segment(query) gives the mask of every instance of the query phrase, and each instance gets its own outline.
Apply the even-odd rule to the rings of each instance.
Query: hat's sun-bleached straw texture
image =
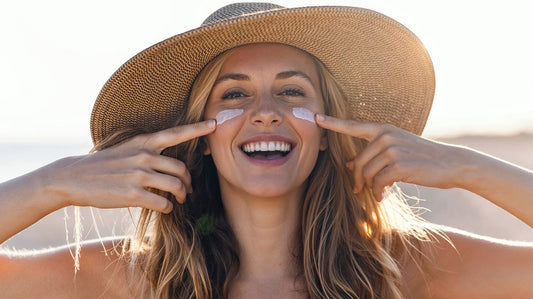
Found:
[[[116,130],[124,128],[140,128],[150,132],[170,127],[186,113],[188,95],[192,84],[200,70],[212,59],[228,49],[251,43],[281,43],[299,48],[313,55],[322,61],[341,84],[348,100],[349,114],[353,119],[392,124],[417,134],[421,134],[431,107],[435,87],[434,72],[431,60],[424,46],[414,34],[393,19],[370,10],[352,7],[304,7],[300,8],[278,8],[268,11],[254,13],[219,21],[211,16],[201,27],[170,38],[150,47],[133,57],[117,70],[104,86],[95,103],[91,119],[91,131],[93,142],[97,143]],[[254,4],[240,2],[236,7],[247,5],[246,9],[254,10]]]

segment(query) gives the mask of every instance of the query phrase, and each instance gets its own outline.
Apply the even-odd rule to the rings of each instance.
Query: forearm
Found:
[[[43,217],[52,212],[65,206],[58,197],[53,196],[47,185],[46,178],[46,170],[39,169],[35,171],[0,184],[0,244],[4,242],[11,237],[36,222]]]
[[[461,149],[463,154],[468,156],[469,163],[460,167],[460,172],[457,177],[457,183],[459,187],[468,190],[481,196],[509,212],[533,228],[533,172],[531,171],[493,157],[468,149]]]

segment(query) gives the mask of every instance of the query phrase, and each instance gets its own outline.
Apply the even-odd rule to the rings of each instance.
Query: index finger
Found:
[[[373,140],[375,137],[379,135],[380,129],[379,124],[372,123],[368,122],[364,122],[348,119],[342,119],[334,117],[321,114],[317,114],[316,119],[317,125],[323,128],[327,129],[354,137],[361,138],[365,139],[369,141]]]
[[[164,130],[149,134],[149,138],[147,142],[151,148],[161,151],[166,148],[185,142],[198,137],[206,135],[214,131],[216,126],[215,120],[210,119],[212,120],[208,120],[196,123],[173,127]]]

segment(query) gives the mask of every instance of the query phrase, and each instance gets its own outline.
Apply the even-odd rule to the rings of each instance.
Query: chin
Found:
[[[281,182],[279,178],[274,179],[269,179],[259,180],[255,182],[247,182],[244,186],[243,191],[253,197],[274,198],[279,197],[292,196],[301,193],[298,191],[302,190],[303,186],[302,184],[289,184],[286,180]]]

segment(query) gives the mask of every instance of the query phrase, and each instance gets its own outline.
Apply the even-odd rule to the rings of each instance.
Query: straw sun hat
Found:
[[[413,33],[391,18],[370,10],[352,7],[317,7],[285,8],[274,4],[256,3],[237,3],[223,7],[208,17],[200,27],[172,37],[154,45],[137,54],[116,71],[102,89],[95,103],[91,118],[91,131],[93,142],[97,143],[116,130],[124,128],[141,128],[149,132],[168,128],[186,112],[189,91],[197,75],[208,62],[226,50],[242,45],[254,43],[281,43],[299,48],[320,59],[340,83],[347,97],[349,114],[354,119],[392,124],[417,134],[421,134],[430,110],[434,92],[434,71],[429,55],[421,42]]]

